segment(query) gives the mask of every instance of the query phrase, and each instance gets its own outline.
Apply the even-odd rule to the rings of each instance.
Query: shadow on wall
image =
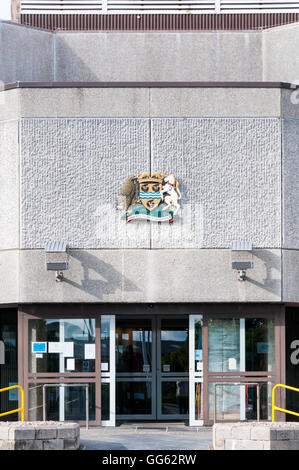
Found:
[[[64,278],[64,282],[86,293],[95,297],[100,300],[104,300],[104,296],[114,294],[118,291],[123,292],[137,292],[141,290],[120,272],[113,267],[99,258],[90,253],[78,251],[71,251],[70,256],[78,260],[81,264],[83,268],[83,278],[80,284],[65,277]],[[91,272],[95,272],[105,279],[94,279],[90,278]]]
[[[273,278],[273,271],[279,273],[281,272],[281,256],[269,251],[263,250],[254,250],[254,257],[260,259],[264,263],[266,274],[263,284],[250,277],[251,270],[247,271],[246,276],[246,281],[256,286],[266,290],[271,293],[276,294],[281,291],[281,275],[277,278]]]

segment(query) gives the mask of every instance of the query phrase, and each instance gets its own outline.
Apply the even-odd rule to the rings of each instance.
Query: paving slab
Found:
[[[209,450],[212,445],[212,428],[168,427],[151,427],[133,426],[122,426],[110,428],[106,427],[92,428],[88,429],[82,428],[80,432],[80,444],[86,450]]]

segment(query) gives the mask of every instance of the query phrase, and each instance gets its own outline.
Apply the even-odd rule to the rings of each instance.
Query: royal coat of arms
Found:
[[[175,219],[179,217],[180,206],[179,202],[181,195],[179,188],[179,183],[173,174],[166,174],[154,173],[151,175],[145,172],[138,175],[128,178],[121,189],[118,201],[118,208],[125,211],[122,217],[129,222],[140,219],[162,222],[166,221],[172,223]]]

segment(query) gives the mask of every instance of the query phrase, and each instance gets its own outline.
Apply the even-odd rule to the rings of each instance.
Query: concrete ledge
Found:
[[[80,443],[80,426],[76,423],[67,422],[67,423],[49,421],[47,422],[0,422],[0,450],[78,450]]]
[[[299,450],[299,423],[281,422],[276,423],[268,422],[239,423],[218,423],[213,426],[213,449],[216,450]]]

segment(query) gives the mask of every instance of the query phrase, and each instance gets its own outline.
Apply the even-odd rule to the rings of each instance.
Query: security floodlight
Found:
[[[60,283],[63,279],[63,271],[68,270],[69,268],[69,258],[67,249],[68,247],[65,242],[47,242],[45,246],[46,262],[46,269],[49,271],[56,271],[56,281]]]
[[[232,269],[237,270],[238,274],[238,279],[243,282],[246,278],[246,270],[253,269],[253,256],[252,251],[253,247],[251,242],[241,241],[233,241],[231,247],[231,265]]]

